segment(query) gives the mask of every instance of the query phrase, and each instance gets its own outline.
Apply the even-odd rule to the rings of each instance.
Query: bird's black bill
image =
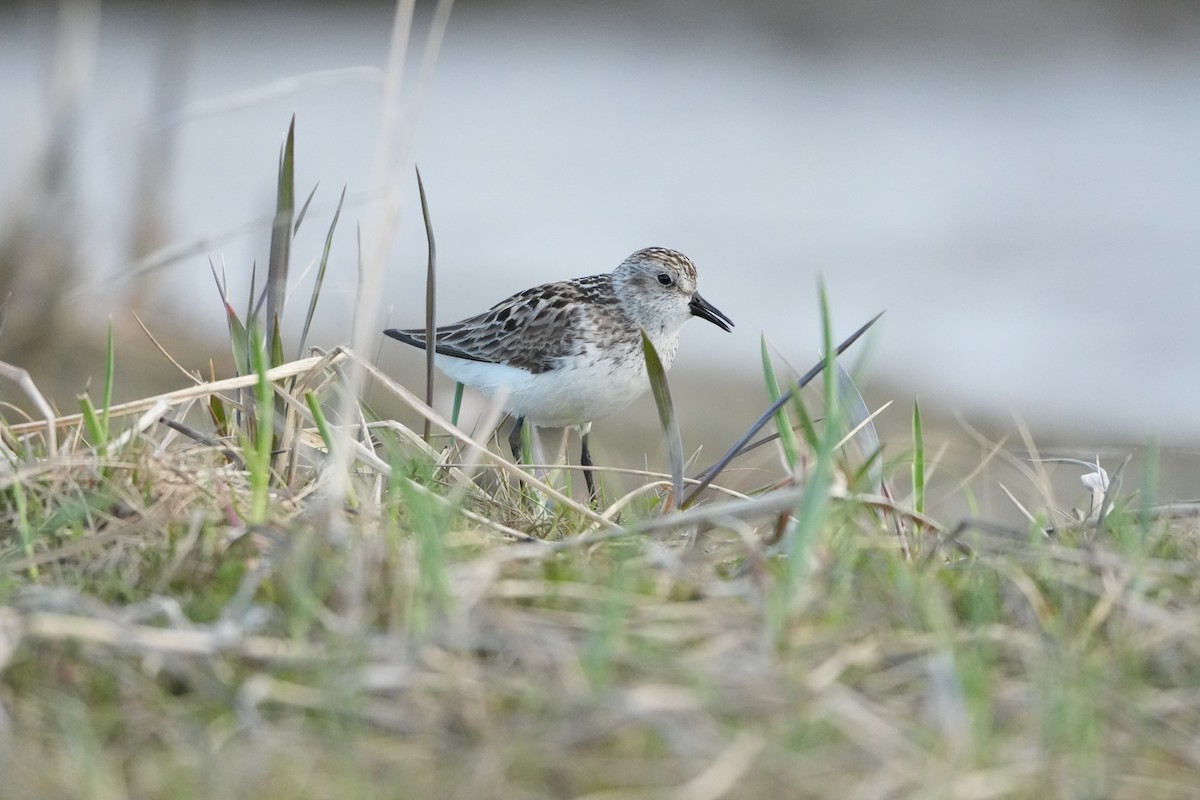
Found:
[[[730,331],[734,324],[729,317],[702,298],[699,293],[695,293],[689,305],[693,315],[709,321],[726,331]]]

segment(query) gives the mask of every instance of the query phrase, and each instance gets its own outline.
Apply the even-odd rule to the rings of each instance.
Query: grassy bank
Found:
[[[341,474],[305,392],[332,397],[351,352],[263,368],[271,394],[257,392],[255,373],[108,410],[101,443],[87,415],[57,420],[54,453],[41,420],[5,426],[0,587],[0,702],[6,797],[495,796],[1186,797],[1200,779],[1200,644],[1197,536],[1191,518],[1175,518],[1129,475],[1106,515],[1027,506],[1034,520],[1021,528],[918,514],[912,474],[927,469],[910,445],[885,454],[887,497],[836,456],[820,478],[822,454],[797,441],[797,460],[745,495],[713,491],[686,511],[670,510],[670,477],[641,476],[638,490],[591,508],[566,496],[579,476],[563,469],[523,483],[531,472],[478,448],[423,403],[379,374],[379,385],[435,422],[432,446],[404,425],[360,419]],[[273,418],[277,407],[290,426],[284,442],[248,421]],[[210,420],[216,406],[244,419],[223,435]]]

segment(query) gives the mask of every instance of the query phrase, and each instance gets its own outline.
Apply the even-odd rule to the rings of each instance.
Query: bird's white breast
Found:
[[[438,367],[448,376],[492,398],[502,390],[506,390],[505,408],[511,413],[528,418],[534,424],[549,427],[572,426],[606,417],[622,409],[650,388],[644,358],[640,350],[620,358],[601,357],[592,351],[571,359],[557,369],[536,374],[510,366],[472,361],[439,355],[436,360]],[[665,366],[669,366],[677,345],[677,339],[663,342],[659,349]]]

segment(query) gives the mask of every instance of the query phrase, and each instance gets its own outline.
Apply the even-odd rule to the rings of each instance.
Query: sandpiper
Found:
[[[697,293],[697,269],[688,257],[671,249],[652,247],[634,252],[610,273],[545,284],[515,294],[483,313],[436,329],[435,363],[446,375],[490,397],[506,389],[505,409],[517,418],[509,440],[515,458],[520,459],[520,431],[525,421],[548,427],[578,427],[581,438],[581,463],[590,497],[596,501],[588,439],[592,422],[621,410],[650,388],[640,335],[644,329],[666,369],[677,354],[681,327],[695,315],[729,332],[734,322]],[[384,334],[424,350],[427,346],[425,329],[387,329]]]

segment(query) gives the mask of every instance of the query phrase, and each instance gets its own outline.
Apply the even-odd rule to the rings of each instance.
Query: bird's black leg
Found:
[[[509,443],[515,462],[519,463],[521,461],[522,449],[522,439],[521,434],[525,419],[523,416],[517,417],[509,437]]]
[[[581,452],[580,463],[583,468],[583,472],[590,499],[594,506],[598,499],[598,495],[594,483],[592,471],[593,464],[588,445],[591,426],[591,423],[586,423],[580,427],[581,441]]]

